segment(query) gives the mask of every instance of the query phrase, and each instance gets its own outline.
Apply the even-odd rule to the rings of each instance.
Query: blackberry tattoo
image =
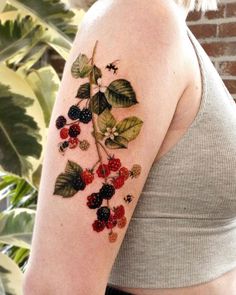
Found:
[[[118,79],[114,80],[108,85],[103,85],[102,80],[102,71],[94,63],[95,54],[98,41],[96,41],[90,60],[86,54],[80,53],[72,65],[71,72],[74,79],[87,79],[86,82],[80,85],[75,96],[76,102],[72,105],[66,113],[57,117],[55,125],[58,130],[61,141],[58,145],[59,152],[63,155],[70,149],[78,148],[83,152],[92,147],[96,149],[98,160],[87,168],[83,168],[76,162],[68,160],[64,171],[57,176],[53,194],[65,198],[73,197],[77,192],[81,191],[86,192],[86,187],[92,183],[96,177],[101,180],[101,185],[99,190],[86,196],[86,204],[89,209],[96,211],[96,218],[92,224],[92,229],[96,232],[100,232],[106,229],[109,230],[108,237],[109,242],[113,243],[117,240],[118,234],[114,229],[116,227],[121,229],[125,227],[127,223],[127,219],[125,215],[125,207],[122,205],[111,206],[117,191],[124,186],[127,181],[137,178],[141,172],[141,166],[135,163],[130,169],[123,165],[122,161],[111,152],[117,149],[128,149],[129,142],[133,140],[139,135],[143,122],[140,118],[133,116],[124,118],[120,121],[116,120],[112,113],[112,108],[128,108],[138,103],[134,90],[130,82],[125,79]],[[94,145],[85,139],[79,138],[85,134],[84,129],[87,124],[92,124],[94,141]],[[116,75],[118,68],[116,65],[119,59],[107,64],[104,68]],[[122,199],[127,203],[132,202],[133,195],[129,194]]]

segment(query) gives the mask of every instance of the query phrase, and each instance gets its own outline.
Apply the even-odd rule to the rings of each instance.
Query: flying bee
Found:
[[[112,62],[108,64],[107,64],[105,68],[109,70],[109,71],[113,70],[113,74],[117,74],[118,66],[117,68],[116,63],[120,60],[116,60]]]
[[[64,155],[66,149],[69,145],[68,141],[63,141],[65,142],[61,142],[58,144],[59,150],[59,152],[63,154]]]
[[[128,196],[127,194],[124,198],[124,200],[126,203],[130,203],[133,199],[134,198],[133,195],[128,194]]]

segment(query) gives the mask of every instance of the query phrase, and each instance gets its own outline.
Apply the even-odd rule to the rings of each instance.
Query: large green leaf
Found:
[[[0,12],[2,12],[2,10],[3,10],[6,3],[6,0],[1,0],[0,5]]]
[[[0,213],[0,242],[3,243],[13,245],[24,248],[30,249],[34,224],[35,220],[35,211],[30,209],[21,208],[17,208],[9,211],[4,211]]]
[[[32,18],[27,16],[21,19],[17,14],[15,20],[8,20],[4,23],[0,22],[0,62],[3,61],[8,60],[9,63],[19,63],[24,57],[26,55],[31,51],[38,42],[42,39],[43,31],[42,27],[35,25]]]
[[[8,256],[0,252],[0,294],[3,295],[23,295],[22,285],[23,281],[23,274],[17,264],[12,261]]]
[[[0,164],[5,170],[20,175],[27,175],[29,169],[32,169],[32,166],[26,157],[31,156],[39,159],[40,157],[42,148],[38,141],[40,139],[39,130],[37,124],[32,117],[26,114],[26,107],[30,106],[33,102],[33,100],[27,97],[12,93],[7,86],[0,84],[0,135],[1,139],[0,144],[0,153],[5,156],[1,158]]]
[[[10,18],[5,21],[1,20],[3,19],[5,14],[6,14],[8,17],[9,13],[3,13],[0,15],[2,16],[0,22],[0,37],[1,35],[0,42],[0,50],[2,50],[6,48],[13,43],[17,41],[32,30],[33,22],[31,17],[26,17],[20,18],[19,14],[13,13],[10,14]],[[12,18],[13,15],[13,20]]]
[[[0,74],[1,78],[0,87],[0,126],[1,138],[4,139],[0,141],[0,150],[5,156],[1,157],[0,164],[5,171],[26,177],[31,181],[31,172],[35,170],[41,161],[42,144],[45,140],[45,123],[44,123],[42,110],[35,95],[25,80],[20,77],[17,73],[0,65]]]
[[[53,47],[62,57],[66,59],[72,44],[72,40],[75,35],[76,30],[76,26],[72,22],[74,15],[72,11],[67,9],[63,1],[57,0],[41,0],[37,1],[33,0],[8,0],[11,4],[19,10],[22,16],[30,15],[36,23],[42,27],[45,33],[42,41]]]
[[[116,125],[116,121],[114,117],[110,111],[108,110],[110,109],[106,109],[98,116],[97,120],[98,126],[99,128],[102,133],[105,133],[107,128],[109,127],[111,128],[115,126]]]
[[[114,107],[129,107],[137,103],[136,95],[129,81],[128,81],[124,79],[117,79],[110,83],[108,87],[106,88],[105,95],[109,103]]]
[[[116,126],[116,130],[120,136],[124,137],[125,138],[129,141],[130,141],[136,138],[138,135],[141,129],[143,122],[142,120],[135,116],[133,116],[124,119],[117,124]]]
[[[50,66],[47,66],[33,71],[27,76],[27,80],[29,84],[32,88],[35,94],[38,99],[41,106],[43,110],[44,117],[46,125],[48,126],[50,119],[52,110],[55,100],[59,85],[60,81],[60,80],[57,74],[54,69]]]
[[[57,0],[37,0],[39,1],[31,0],[8,0],[9,3],[20,10],[25,11],[30,15],[37,18],[37,21],[42,23],[53,28],[57,32],[61,35],[64,34],[72,38],[73,38],[76,31],[76,27],[71,24],[71,20],[74,16],[74,13],[70,10],[68,8],[63,1]]]

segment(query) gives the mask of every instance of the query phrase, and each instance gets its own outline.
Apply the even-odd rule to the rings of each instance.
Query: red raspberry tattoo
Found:
[[[121,167],[119,170],[119,175],[124,177],[124,180],[127,180],[128,179],[130,174],[129,170],[125,167]]]
[[[93,224],[92,225],[93,229],[97,232],[98,232],[102,231],[105,227],[105,221],[95,220]]]
[[[115,188],[116,189],[117,189],[121,188],[124,184],[125,180],[123,176],[119,176],[115,178],[112,180],[112,183]]]
[[[109,229],[111,229],[116,226],[117,222],[117,221],[118,220],[114,219],[114,215],[110,215],[108,220],[106,224],[106,227]]]
[[[94,174],[88,169],[84,170],[81,174],[82,179],[83,179],[86,184],[86,185],[92,183],[92,182],[94,179]]]
[[[112,171],[116,171],[121,167],[121,163],[120,159],[112,157],[112,158],[109,159],[108,165],[110,170]]]
[[[107,164],[100,164],[96,171],[96,172],[99,177],[103,177],[103,178],[107,177],[110,173],[110,170]]]
[[[118,205],[120,206],[114,207],[114,218],[116,219],[120,219],[124,216],[125,212],[125,209],[123,205]]]
[[[72,138],[70,137],[68,141],[69,143],[69,148],[72,149],[76,147],[77,146],[79,141],[78,138]]]

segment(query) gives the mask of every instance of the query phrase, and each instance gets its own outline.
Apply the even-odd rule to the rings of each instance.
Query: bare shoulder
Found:
[[[178,12],[176,4],[172,1],[161,0],[159,1],[149,1],[139,0],[128,1],[124,0],[97,0],[90,8],[85,15],[77,35],[75,39],[73,48],[77,50],[71,53],[71,57],[75,59],[81,43],[84,50],[91,50],[91,45],[98,39],[97,54],[97,61],[103,64],[112,60],[116,55],[116,59],[126,61],[120,63],[121,73],[129,75],[132,69],[132,78],[136,78],[142,75],[144,78],[143,83],[151,80],[153,85],[159,87],[156,83],[156,76],[166,73],[166,78],[170,78],[170,83],[175,83],[179,90],[180,96],[187,87],[189,83],[189,72],[188,74],[189,61],[186,43],[186,30],[185,23]],[[171,75],[175,76],[174,82]]]
[[[139,46],[145,46],[150,49],[167,45],[173,46],[175,42],[179,42],[184,35],[184,22],[177,9],[177,5],[172,1],[168,1],[164,0],[158,1],[132,0],[134,1],[120,0],[97,0],[90,8],[84,16],[81,26],[81,32],[85,33],[87,32],[96,34],[100,33],[107,38],[118,35],[122,38],[114,41],[121,41],[125,38],[129,38],[129,46],[135,45],[138,39],[140,42]],[[148,40],[148,44],[144,42]],[[114,40],[112,37],[110,41]]]

